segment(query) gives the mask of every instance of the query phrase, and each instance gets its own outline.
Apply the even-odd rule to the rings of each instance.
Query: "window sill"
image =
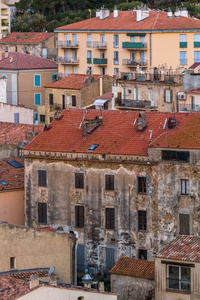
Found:
[[[170,289],[166,289],[166,292],[174,293],[187,294],[187,295],[192,293],[190,292],[192,291],[188,291],[176,290]]]
[[[183,197],[182,196],[184,197],[187,196],[188,198],[189,194],[181,194],[179,196]]]
[[[114,231],[115,229],[116,228],[110,229],[112,228],[104,228],[108,231]]]
[[[137,194],[143,195],[147,195],[147,193],[143,192],[138,192]]]
[[[76,190],[84,190],[84,188],[81,188],[75,187]]]
[[[138,232],[143,233],[147,233],[147,230],[138,230]]]
[[[116,190],[105,190],[105,192],[114,192]]]

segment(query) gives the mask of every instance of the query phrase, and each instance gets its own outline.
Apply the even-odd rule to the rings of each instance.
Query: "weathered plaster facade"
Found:
[[[4,122],[17,123],[29,124],[33,125],[34,123],[34,113],[33,109],[24,107],[19,105],[13,105],[5,103],[1,103],[0,101],[0,122]]]

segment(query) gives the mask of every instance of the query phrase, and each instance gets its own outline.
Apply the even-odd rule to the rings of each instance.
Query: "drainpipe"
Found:
[[[103,80],[101,75],[100,78],[100,95],[103,95]]]
[[[151,32],[150,34],[149,40],[150,48],[150,67],[152,64],[152,53],[151,50],[152,52],[151,41]]]

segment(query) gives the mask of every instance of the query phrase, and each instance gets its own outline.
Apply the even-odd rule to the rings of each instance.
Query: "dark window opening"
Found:
[[[63,110],[66,108],[65,95],[62,95],[62,104]]]
[[[190,234],[190,218],[189,214],[180,214],[179,217],[179,228],[180,226],[179,234],[188,235]]]
[[[10,269],[15,269],[16,265],[15,267],[15,261],[16,261],[15,257],[10,257]]]
[[[78,188],[83,189],[84,187],[84,174],[82,173],[75,173],[75,188]]]
[[[47,224],[47,203],[38,203],[38,223],[43,224]]]
[[[72,106],[76,106],[76,96],[74,95],[72,95]]]
[[[53,94],[49,94],[49,104],[52,105],[53,105]]]
[[[75,226],[78,227],[84,227],[84,206],[77,206],[79,205],[75,206]]]
[[[114,190],[114,175],[105,175],[105,190]]]
[[[138,211],[138,230],[141,230],[146,231],[147,229],[147,222],[146,211]]]
[[[106,208],[106,229],[115,229],[115,209],[113,208]]]
[[[146,193],[146,177],[139,177],[141,176],[137,177],[138,183],[138,193]]]
[[[47,186],[47,171],[45,170],[38,170],[38,186],[45,186],[43,187]]]
[[[172,160],[185,161],[189,161],[190,155],[189,151],[175,151],[163,150],[162,153],[162,159],[165,160]]]
[[[143,249],[139,249],[139,257],[138,258],[140,259],[147,260],[147,250]]]
[[[51,118],[49,119],[51,124],[53,121],[53,117],[49,117]]]
[[[45,115],[40,115],[40,121],[41,123],[45,123]]]

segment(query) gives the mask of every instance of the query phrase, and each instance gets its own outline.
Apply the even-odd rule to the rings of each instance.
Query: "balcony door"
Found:
[[[135,61],[135,52],[131,51],[130,54],[130,59],[131,61]]]

